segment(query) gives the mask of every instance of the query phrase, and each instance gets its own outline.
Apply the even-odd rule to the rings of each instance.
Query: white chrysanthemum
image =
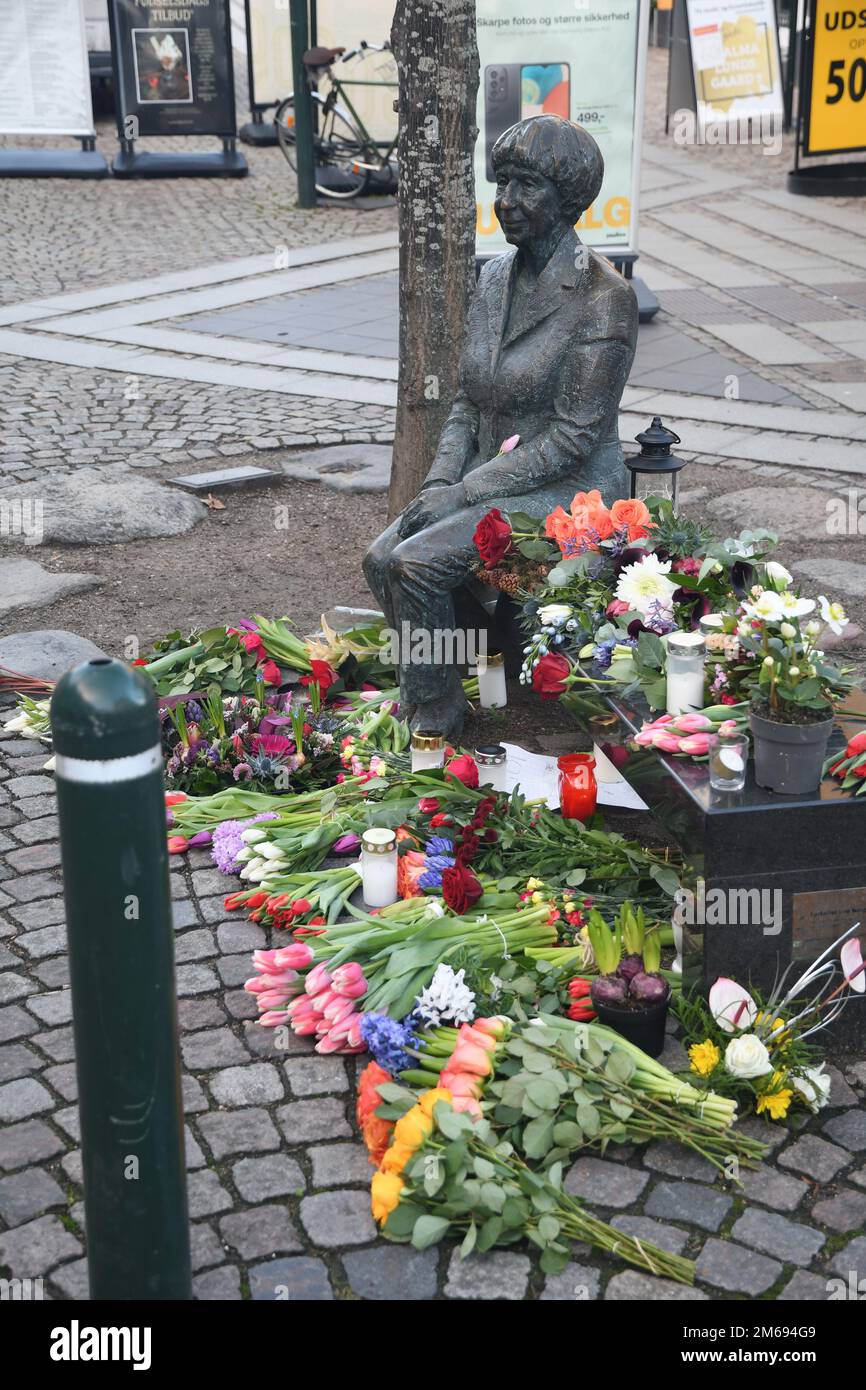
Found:
[[[850,621],[846,615],[843,606],[837,602],[831,602],[823,595],[819,595],[818,601],[820,606],[821,618],[832,630],[836,635],[840,634]]]
[[[671,561],[660,561],[654,553],[650,553],[637,563],[624,567],[620,575],[615,593],[616,598],[628,604],[628,608],[645,616],[653,604],[659,605],[657,609],[669,612],[672,608],[673,594],[679,586],[667,577],[671,568]]]
[[[428,1025],[437,1026],[446,1019],[457,1025],[471,1022],[475,1015],[475,994],[464,982],[465,969],[455,972],[449,965],[441,963],[437,968],[430,984],[416,998],[415,1012]]]

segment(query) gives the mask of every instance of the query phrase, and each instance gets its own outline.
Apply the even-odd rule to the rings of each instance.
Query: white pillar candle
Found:
[[[433,731],[417,731],[412,733],[411,744],[411,765],[413,773],[431,769],[442,768],[444,761],[444,737],[442,733]]]
[[[666,711],[673,715],[703,709],[705,701],[704,695],[705,675],[704,665],[706,648],[705,640],[701,632],[677,632],[669,634],[666,649]]]
[[[507,695],[504,662],[502,652],[491,652],[478,657],[479,704],[484,709],[503,708],[507,705]]]
[[[507,756],[506,749],[501,745],[485,745],[475,749],[475,760],[478,766],[479,780],[479,786],[488,787],[498,792],[507,792]]]
[[[363,900],[366,906],[379,908],[390,905],[397,900],[397,863],[398,859],[395,832],[387,828],[371,828],[363,833],[361,863]]]

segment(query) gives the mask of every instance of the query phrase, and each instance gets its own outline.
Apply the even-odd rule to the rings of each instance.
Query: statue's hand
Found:
[[[451,515],[465,505],[465,496],[462,483],[426,489],[407,506],[402,516],[399,528],[400,539],[405,539]]]

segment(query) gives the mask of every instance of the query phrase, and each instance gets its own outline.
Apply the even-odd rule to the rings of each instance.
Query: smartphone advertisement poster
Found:
[[[686,0],[700,139],[704,138],[708,125],[737,123],[741,119],[781,122],[783,118],[783,99],[776,20],[773,0]]]
[[[228,0],[180,0],[176,3],[146,4],[139,0],[109,0],[116,84],[118,129],[122,139],[142,136],[194,134],[233,137],[236,133],[234,92]]]
[[[548,113],[566,117],[585,127],[599,143],[606,167],[600,196],[576,226],[582,240],[597,251],[637,252],[638,183],[649,5],[647,0],[527,0],[477,0],[477,23],[480,70],[475,166],[477,210],[476,250],[479,255],[498,254],[508,247],[494,211],[496,185],[490,156],[497,138],[516,121]]]

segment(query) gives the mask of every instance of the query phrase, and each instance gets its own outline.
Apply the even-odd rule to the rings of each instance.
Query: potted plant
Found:
[[[839,635],[848,621],[841,606],[820,596],[820,620],[814,616],[816,601],[801,597],[788,587],[791,577],[781,565],[766,566],[767,587],[756,586],[743,606],[743,616],[737,630],[741,645],[754,664],[747,682],[751,697],[749,720],[754,743],[755,775],[758,785],[778,793],[793,795],[813,792],[819,787],[837,701],[851,688],[850,668],[838,668],[827,663],[818,644],[828,627]]]
[[[658,929],[647,931],[643,911],[627,902],[622,905],[611,929],[596,908],[591,910],[586,924],[599,975],[591,984],[591,999],[600,1022],[613,1029],[652,1057],[658,1057],[664,1046],[666,1020],[671,998],[671,987],[659,972],[661,953],[661,939]]]

